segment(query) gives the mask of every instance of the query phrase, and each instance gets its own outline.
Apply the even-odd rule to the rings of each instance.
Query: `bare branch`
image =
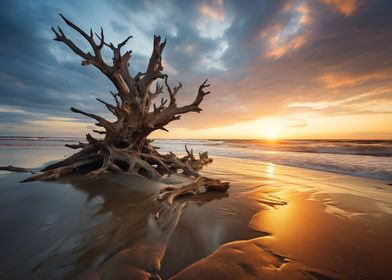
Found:
[[[129,61],[131,57],[131,51],[127,51],[122,56],[120,50],[132,36],[128,37],[116,47],[112,43],[108,44],[104,41],[104,33],[101,27],[101,35],[95,34],[100,41],[98,45],[95,41],[93,32],[90,28],[90,35],[85,32],[75,24],[60,14],[65,23],[80,34],[90,45],[94,51],[94,55],[88,52],[86,53],[76,46],[71,40],[67,38],[62,30],[59,27],[58,30],[52,29],[56,36],[55,40],[60,41],[64,43],[77,54],[83,58],[82,65],[85,66],[92,64],[99,69],[111,80],[118,90],[121,95],[125,98],[129,95],[130,89],[133,85],[133,81],[128,68]],[[113,50],[113,67],[106,64],[101,53],[101,50],[104,45],[107,46]]]
[[[13,166],[14,165],[10,165],[6,166],[0,166],[0,170],[3,171],[19,172],[23,173],[24,172],[28,172],[34,174],[34,172],[25,168],[21,167]]]
[[[59,14],[62,19],[63,19],[65,23],[79,33],[88,41],[89,41],[93,38],[88,35],[80,28],[76,25],[70,21],[65,17],[61,14]]]
[[[87,139],[88,143],[93,144],[98,144],[99,142],[99,140],[91,136],[92,135],[88,133],[87,135],[86,133],[86,141]]]
[[[205,96],[211,93],[210,91],[205,91],[203,90],[211,85],[206,83],[209,80],[205,80],[199,87],[198,93],[196,97],[196,98],[192,104],[178,108],[176,114],[182,114],[188,112],[193,111],[198,113],[202,111],[202,110],[199,106],[201,103],[204,97]]]
[[[210,84],[208,84],[206,79],[199,87],[198,93],[194,101],[189,105],[178,107],[177,108],[176,103],[175,96],[179,90],[182,86],[181,83],[173,89],[170,86],[167,81],[167,77],[165,77],[165,83],[169,93],[170,98],[170,102],[168,106],[164,108],[160,107],[156,108],[154,105],[154,110],[152,115],[149,120],[150,127],[152,127],[155,129],[160,129],[172,121],[179,120],[182,114],[190,112],[199,112],[203,110],[199,106],[203,99],[205,95],[209,95],[210,91],[206,92],[204,89],[210,86]]]
[[[82,65],[84,66],[92,64],[102,71],[106,75],[110,78],[110,68],[103,60],[100,50],[99,46],[96,45],[92,36],[90,36],[77,26],[66,18],[60,13],[61,18],[65,21],[66,24],[75,30],[85,38],[89,43],[94,50],[95,56],[91,55],[89,52],[87,53],[83,51],[78,47],[69,39],[66,36],[59,26],[57,32],[52,26],[52,30],[56,36],[54,40],[62,42],[67,45],[70,49],[83,58]]]
[[[163,92],[163,85],[161,86],[157,81],[156,86],[155,92],[153,92],[149,91],[149,96],[150,100],[152,100],[156,98],[157,96]]]
[[[94,59],[91,59],[91,64],[93,64],[101,70],[103,71],[107,71],[109,70],[109,66],[104,62],[100,51],[102,49],[99,47],[102,43],[98,46],[94,41],[92,29],[90,29],[90,36],[86,33],[80,28],[61,14],[59,14],[66,24],[72,28],[80,34],[88,41],[92,48],[94,52],[95,56],[89,55],[89,56]],[[103,31],[101,27],[101,37],[103,41]]]
[[[138,72],[134,78],[136,81],[140,80],[140,77],[144,76],[146,73]]]
[[[100,40],[100,44],[98,46],[99,49],[102,49],[105,44],[104,38],[104,34],[102,26],[100,29],[101,30],[101,34],[100,36],[96,33],[95,32],[96,37]]]
[[[102,127],[109,128],[111,125],[111,123],[102,117],[94,114],[88,113],[85,112],[80,110],[73,107],[71,107],[71,111],[77,113],[87,116],[96,120],[100,123],[96,124],[99,126],[104,126]]]
[[[196,160],[193,154],[193,150],[192,148],[190,152],[188,149],[186,144],[185,146],[185,149],[189,158],[193,161],[197,161]]]
[[[178,86],[174,87],[173,90],[173,96],[176,96],[178,92],[182,87],[183,86],[181,82],[179,82]]]
[[[151,84],[155,79],[160,78],[164,78],[164,77],[161,72],[163,69],[162,62],[162,58],[161,56],[163,51],[166,44],[166,38],[162,43],[161,41],[161,37],[159,36],[154,35],[153,45],[153,49],[146,72],[144,76],[140,81],[139,85],[143,93],[147,92]]]
[[[113,93],[111,90],[110,92],[111,94],[115,100],[117,108],[120,109],[122,108],[122,103],[123,101],[121,97],[118,93]],[[118,99],[119,96],[121,100]]]
[[[114,114],[112,115],[119,116],[119,111],[117,107],[102,100],[98,98],[96,98],[96,100],[105,105],[108,110]]]
[[[60,27],[58,27],[58,33],[52,26],[51,30],[55,33],[56,37],[56,38],[53,40],[62,42],[65,44],[73,51],[80,56],[86,60],[91,59],[92,57],[88,55],[79,48],[70,40],[66,37]]]
[[[168,100],[163,98],[161,98],[161,102],[159,106],[160,107],[156,107],[156,104],[153,105],[154,109],[154,114],[156,114],[162,111],[165,107],[164,107]]]
[[[126,44],[129,39],[133,38],[133,36],[128,36],[122,43],[118,44],[118,47],[116,48],[120,49]]]
[[[175,97],[180,89],[182,88],[182,83],[180,82],[178,83],[180,84],[172,89],[169,84],[168,81],[168,75],[164,75],[164,79],[166,87],[168,91],[170,99],[170,104],[171,106],[175,106],[176,104],[176,99]]]
[[[172,90],[169,84],[168,83],[168,75],[164,75],[164,81],[169,94],[170,95],[172,95]]]
[[[88,146],[88,144],[80,142],[77,144],[65,144],[64,146],[74,149],[84,148]]]

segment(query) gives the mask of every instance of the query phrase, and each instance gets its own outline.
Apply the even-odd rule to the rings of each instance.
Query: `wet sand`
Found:
[[[156,200],[156,193],[167,184],[179,183],[186,179],[174,177],[160,183],[133,176],[110,176],[94,180],[70,178],[55,182],[16,183],[27,174],[11,174],[4,172],[0,175],[0,243],[1,249],[0,279],[147,279],[151,278],[174,279],[390,279],[392,273],[390,251],[392,247],[392,190],[387,181],[370,179],[238,159],[220,157],[203,171],[204,175],[231,181],[232,186],[227,193],[209,193],[181,198],[172,208]],[[36,167],[43,162],[34,162]]]

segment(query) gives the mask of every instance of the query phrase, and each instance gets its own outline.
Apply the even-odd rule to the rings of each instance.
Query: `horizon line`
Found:
[[[227,140],[261,140],[270,142],[291,140],[292,141],[326,141],[330,140],[349,141],[359,141],[357,140],[368,141],[376,140],[385,141],[392,141],[392,138],[278,138],[274,139],[264,138],[162,138],[156,137],[158,138],[150,138],[150,140],[222,140],[220,141]],[[0,138],[6,138],[4,137],[15,138],[76,138],[80,139],[81,138],[85,138],[85,136],[46,136],[24,135],[0,135]]]

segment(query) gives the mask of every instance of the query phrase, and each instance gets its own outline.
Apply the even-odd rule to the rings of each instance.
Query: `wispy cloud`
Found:
[[[332,6],[338,10],[338,11],[347,16],[352,15],[358,8],[358,1],[356,0],[320,0],[324,3]]]

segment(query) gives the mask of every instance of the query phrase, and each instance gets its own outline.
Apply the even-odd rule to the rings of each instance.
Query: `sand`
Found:
[[[151,278],[174,279],[391,279],[392,193],[390,182],[264,163],[248,160],[220,157],[203,171],[204,175],[231,181],[232,185],[228,193],[208,193],[196,196],[189,196],[179,200],[171,207],[156,200],[156,193],[167,184],[181,183],[185,178],[171,177],[164,182],[152,182],[137,176],[110,176],[94,180],[82,179],[75,177],[64,179],[59,182],[37,182],[22,184],[16,183],[27,174],[12,174],[4,172],[0,176],[0,223],[2,230],[0,234],[1,258],[0,279],[147,279]]]

